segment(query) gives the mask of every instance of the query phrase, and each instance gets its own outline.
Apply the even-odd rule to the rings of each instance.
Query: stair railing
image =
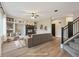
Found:
[[[62,39],[61,42],[62,44],[69,39],[68,34],[68,28],[72,26],[73,24],[73,34],[70,38],[77,34],[78,32],[79,34],[79,17],[77,18],[76,19],[72,21],[72,23],[63,27],[62,26],[61,35],[62,33],[61,38]]]

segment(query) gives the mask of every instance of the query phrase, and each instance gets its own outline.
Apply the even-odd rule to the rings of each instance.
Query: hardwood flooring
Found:
[[[58,38],[54,38],[53,40],[40,45],[30,48],[29,48],[26,46],[19,47],[18,45],[19,48],[16,47],[18,46],[15,46],[14,42],[5,44],[3,44],[3,52],[2,50],[3,54],[2,52],[2,57],[73,57],[71,55],[62,49],[60,47],[60,39]]]

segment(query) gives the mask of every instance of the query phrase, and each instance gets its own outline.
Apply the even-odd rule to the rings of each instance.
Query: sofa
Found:
[[[28,39],[28,46],[29,48],[32,47],[36,46],[40,44],[42,44],[49,41],[54,40],[52,38],[52,34],[50,33],[45,33],[43,34],[33,34],[31,38]]]

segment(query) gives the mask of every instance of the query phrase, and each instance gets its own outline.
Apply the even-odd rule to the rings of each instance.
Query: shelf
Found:
[[[12,29],[6,29],[9,30],[14,30]]]
[[[7,27],[7,36],[11,36],[9,35],[12,34],[14,31],[14,27],[15,21],[14,23],[14,18],[10,18],[8,16],[6,21]]]
[[[6,25],[7,25],[7,28],[6,31],[7,31],[7,36],[10,36],[10,34],[12,34],[15,33],[17,31],[18,33],[19,31],[21,32],[25,30],[20,30],[20,29],[19,30],[17,28],[19,28],[19,27],[17,27],[17,25],[22,27],[21,29],[26,27],[24,27],[25,26],[25,22],[23,20],[18,20],[13,18],[9,18],[9,17],[6,19]],[[24,33],[23,33],[24,36]],[[23,27],[22,26],[23,26]]]
[[[9,21],[6,22],[9,23],[13,23],[15,22]]]
[[[21,23],[15,22],[15,24],[23,24],[24,25],[26,23]]]

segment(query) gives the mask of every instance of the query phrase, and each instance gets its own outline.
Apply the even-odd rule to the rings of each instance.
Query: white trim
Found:
[[[60,48],[63,48],[63,44],[60,44]]]

